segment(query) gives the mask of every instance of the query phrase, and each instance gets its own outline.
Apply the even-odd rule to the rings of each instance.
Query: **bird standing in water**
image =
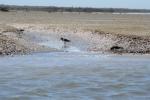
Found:
[[[72,41],[69,41],[71,40],[61,37],[60,40],[64,42],[64,44],[63,48],[67,48],[67,43]]]

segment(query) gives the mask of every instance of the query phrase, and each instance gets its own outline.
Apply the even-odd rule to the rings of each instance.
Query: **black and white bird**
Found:
[[[71,42],[71,41],[65,38],[61,38],[63,37],[59,38],[64,42]]]
[[[61,37],[60,40],[64,42],[64,44],[63,48],[67,48],[67,43],[71,42],[71,40]]]

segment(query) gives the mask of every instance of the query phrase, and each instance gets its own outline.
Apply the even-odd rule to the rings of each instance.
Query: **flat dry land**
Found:
[[[36,11],[31,11],[27,12],[23,11],[14,11],[10,12],[0,12],[0,22],[1,26],[7,25],[11,25],[15,26],[16,25],[20,27],[24,25],[28,25],[31,27],[38,26],[45,27],[45,29],[50,28],[54,28],[59,27],[66,29],[72,29],[77,30],[81,29],[88,30],[88,29],[93,30],[97,30],[114,33],[125,34],[145,35],[150,35],[150,14],[138,14],[140,15],[134,14],[114,14],[104,13],[106,14],[98,13],[56,13],[52,13]]]

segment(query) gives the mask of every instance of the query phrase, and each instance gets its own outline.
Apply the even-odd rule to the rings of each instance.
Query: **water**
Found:
[[[0,100],[150,100],[150,57],[125,56],[103,55],[99,54],[72,52],[73,53],[67,52],[63,53],[62,51],[58,53],[42,53],[23,56],[7,57],[1,57],[0,60]]]
[[[114,14],[121,14],[134,15],[150,15],[150,13],[111,13]]]
[[[27,41],[29,41],[39,45],[48,47],[57,49],[58,50],[73,52],[82,52],[87,51],[88,47],[89,49],[88,45],[90,45],[82,39],[77,36],[74,36],[74,34],[67,33],[65,33],[70,35],[67,35],[67,36],[55,33],[51,33],[35,32],[24,32],[23,40],[24,38]],[[66,43],[66,47],[68,48],[64,48],[64,42],[59,38],[63,38],[61,37],[71,40],[69,43]]]

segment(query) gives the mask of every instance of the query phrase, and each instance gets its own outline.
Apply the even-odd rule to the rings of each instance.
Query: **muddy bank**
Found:
[[[148,36],[143,36],[129,35],[117,34],[104,32],[102,31],[97,31],[99,32],[94,32],[92,33],[98,40],[94,48],[93,46],[88,49],[91,51],[101,51],[105,52],[103,51],[114,53],[131,53],[138,54],[136,53],[141,54],[149,54],[150,52],[150,37]]]

